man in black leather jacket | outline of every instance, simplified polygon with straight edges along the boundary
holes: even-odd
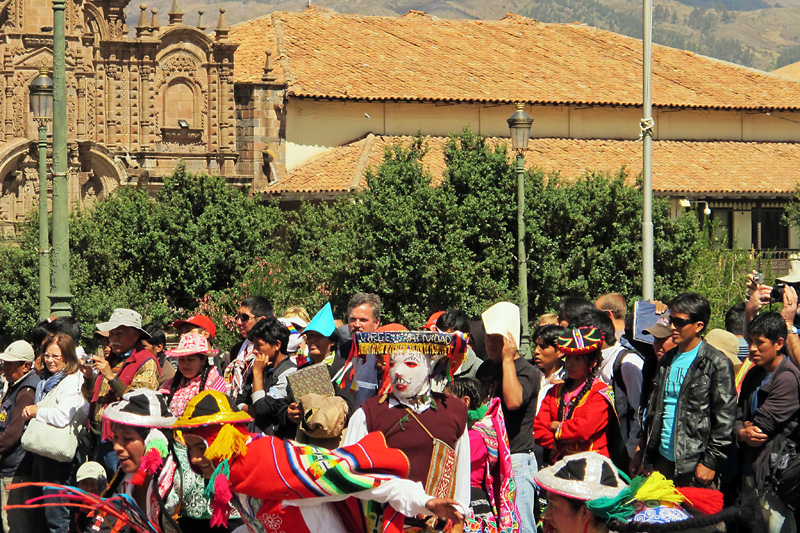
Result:
[[[670,328],[677,347],[665,354],[659,363],[654,380],[653,391],[646,414],[645,429],[640,446],[645,471],[657,470],[680,486],[690,485],[708,486],[714,483],[725,464],[728,448],[732,441],[737,402],[732,364],[725,355],[703,341],[701,335],[710,318],[710,305],[703,296],[693,293],[683,293],[670,302]]]

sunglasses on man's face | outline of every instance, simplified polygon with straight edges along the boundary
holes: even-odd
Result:
[[[688,318],[689,319],[669,316],[669,323],[677,328],[682,328],[694,322],[692,319]]]

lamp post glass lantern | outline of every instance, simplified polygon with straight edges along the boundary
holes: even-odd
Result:
[[[515,111],[507,121],[511,132],[512,147],[515,151],[526,150],[528,146],[530,131],[533,121],[532,117],[525,111],[523,103],[517,103]]]
[[[38,163],[39,185],[39,314],[39,320],[47,318],[50,313],[50,303],[49,299],[50,285],[49,236],[47,202],[47,122],[52,119],[53,111],[53,81],[47,74],[46,68],[42,68],[38,77],[34,79],[30,86],[30,107],[33,118],[38,124]]]
[[[34,119],[38,121],[52,119],[53,113],[53,81],[47,74],[47,70],[43,68],[40,73],[30,84],[30,108]]]
[[[512,147],[516,152],[517,192],[517,238],[518,272],[519,302],[522,329],[521,344],[519,351],[522,356],[527,358],[531,356],[528,311],[527,271],[527,260],[525,246],[525,240],[526,232],[524,218],[524,183],[525,167],[524,152],[527,148],[533,119],[529,114],[525,112],[523,103],[517,103],[515,111],[507,121],[511,132]]]

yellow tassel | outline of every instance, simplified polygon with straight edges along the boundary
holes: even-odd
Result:
[[[635,498],[640,501],[651,501],[656,500],[665,503],[669,503],[678,504],[684,501],[684,497],[676,490],[672,481],[668,480],[659,472],[653,472],[635,494]]]
[[[244,455],[247,453],[247,437],[236,429],[231,425],[227,424],[223,425],[214,441],[205,451],[205,457],[212,460],[220,460],[229,459],[237,454]]]

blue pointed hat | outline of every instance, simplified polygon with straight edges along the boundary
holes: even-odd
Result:
[[[304,332],[315,331],[327,337],[332,335],[336,328],[330,302],[329,302],[314,316],[308,325],[304,330]]]

